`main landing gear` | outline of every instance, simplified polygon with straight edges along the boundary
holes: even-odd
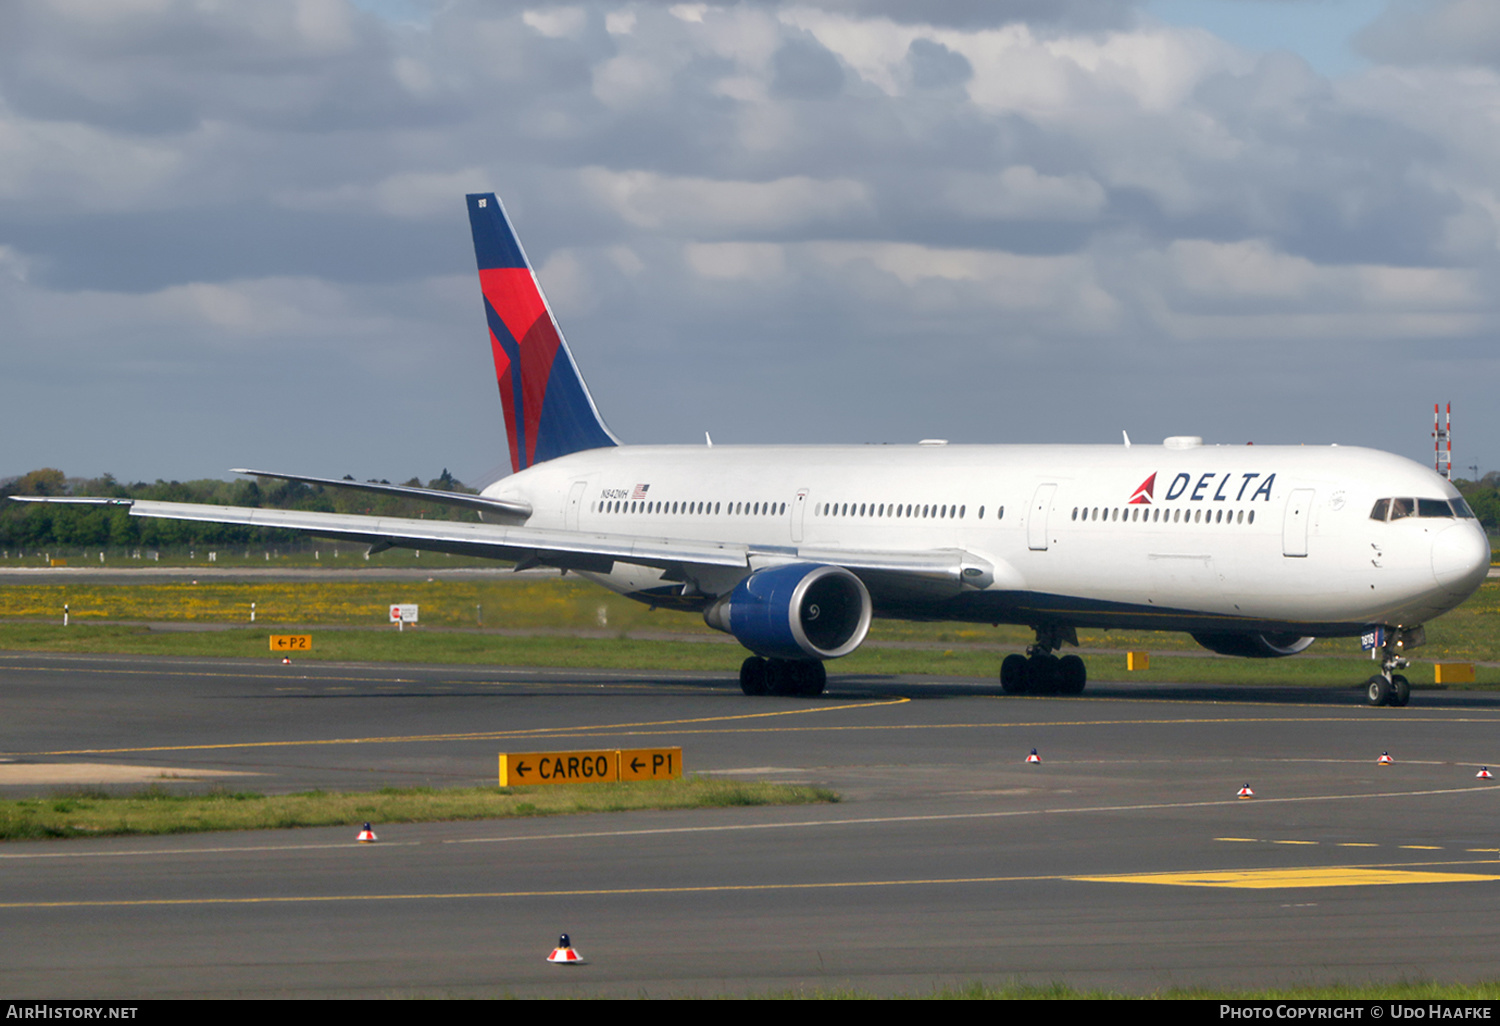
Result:
[[[823,693],[826,683],[826,671],[822,661],[769,659],[751,655],[744,660],[740,669],[740,686],[746,695],[756,696],[760,695],[815,696]]]
[[[1371,676],[1366,683],[1368,704],[1372,706],[1384,706],[1405,707],[1410,699],[1410,686],[1407,678],[1393,671],[1407,668],[1410,662],[1404,657],[1403,650],[1425,642],[1425,632],[1421,626],[1407,629],[1383,628],[1380,635],[1381,673]]]
[[[1065,642],[1077,646],[1077,637],[1075,628],[1035,628],[1038,641],[1027,649],[1027,655],[1011,654],[1003,660],[1000,672],[1000,684],[1007,694],[1052,694],[1077,695],[1084,691],[1087,680],[1086,666],[1078,655],[1070,655],[1059,658],[1052,653]]]

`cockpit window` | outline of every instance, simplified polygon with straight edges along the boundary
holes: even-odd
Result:
[[[1457,517],[1474,518],[1474,514],[1462,498],[1450,500],[1425,498],[1396,497],[1379,499],[1375,503],[1369,517],[1374,520],[1388,519],[1392,521],[1413,516],[1424,518],[1446,518]]]

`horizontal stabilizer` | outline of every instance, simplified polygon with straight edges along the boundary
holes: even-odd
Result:
[[[299,482],[393,496],[524,518],[530,516],[532,509],[528,503],[490,498],[480,495],[417,487],[270,472],[235,467],[231,473]]]

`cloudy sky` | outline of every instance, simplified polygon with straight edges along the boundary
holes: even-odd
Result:
[[[1486,0],[831,0],[727,3],[588,2],[558,6],[443,0],[4,0],[0,23],[0,478],[43,466],[130,479],[216,477],[239,465],[397,480],[443,469],[477,485],[509,468],[462,194],[493,189],[503,196],[605,418],[627,442],[914,442],[1103,442],[1197,433],[1212,441],[1364,443],[1429,462],[1432,402],[1454,403],[1456,465],[1500,466],[1500,348],[1500,5]]]

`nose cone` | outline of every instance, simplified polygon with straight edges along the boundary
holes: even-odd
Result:
[[[1461,592],[1466,596],[1474,591],[1487,576],[1491,554],[1487,537],[1477,521],[1464,519],[1439,533],[1433,541],[1432,558],[1434,576],[1439,584],[1455,592]]]

